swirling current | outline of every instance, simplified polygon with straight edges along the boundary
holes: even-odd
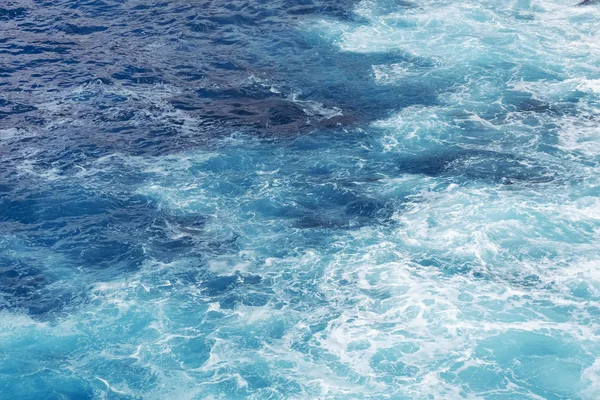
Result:
[[[2,0],[0,8],[0,399],[600,399],[600,6],[572,0]]]

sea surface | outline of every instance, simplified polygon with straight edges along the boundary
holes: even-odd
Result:
[[[2,0],[0,7],[0,396],[1,400],[54,399],[490,399],[600,399],[600,5],[574,6],[575,0]]]

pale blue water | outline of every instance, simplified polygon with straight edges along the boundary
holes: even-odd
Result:
[[[596,399],[600,394],[600,6],[574,6],[570,0],[270,1],[96,0],[5,0],[0,6],[0,399]]]

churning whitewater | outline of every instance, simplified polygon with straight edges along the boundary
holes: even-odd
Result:
[[[0,394],[5,399],[600,399],[600,4],[576,5],[577,0],[347,0],[160,0],[5,0],[0,6]]]

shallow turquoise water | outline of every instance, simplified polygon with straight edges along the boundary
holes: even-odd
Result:
[[[287,399],[596,399],[600,397],[600,15],[598,6],[576,7],[563,0],[499,1],[377,1],[357,2],[187,3],[175,1],[155,4],[83,2],[65,15],[66,2],[11,2],[3,13],[5,58],[14,68],[5,68],[0,141],[3,156],[0,213],[0,391],[2,398]],[[54,22],[59,13],[75,23]]]

